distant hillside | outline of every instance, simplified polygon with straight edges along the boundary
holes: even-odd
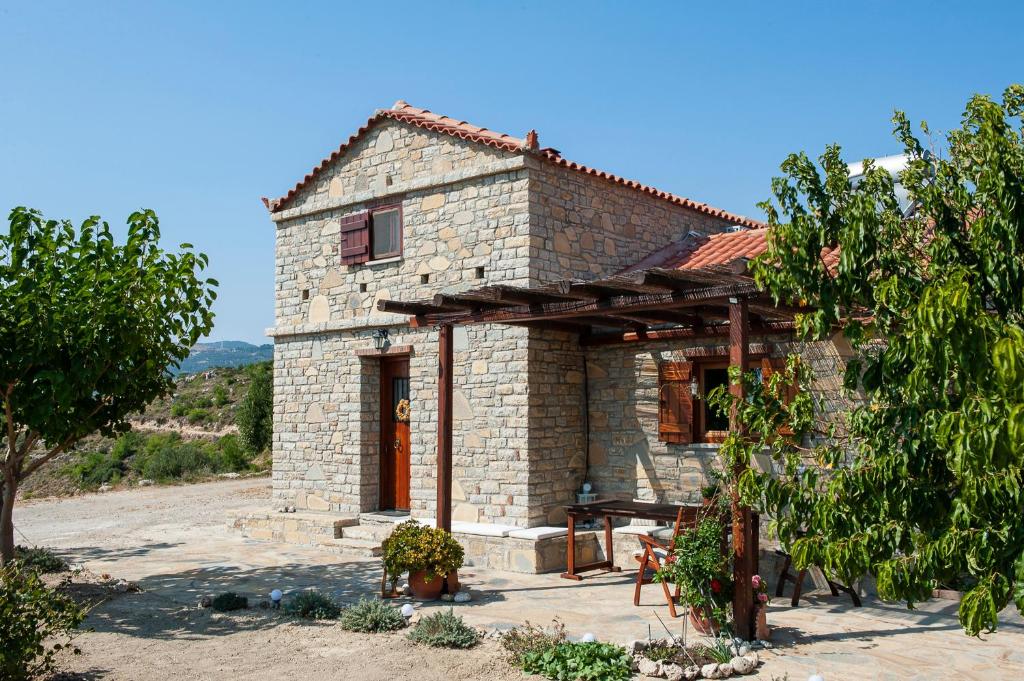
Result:
[[[222,341],[210,343],[198,343],[176,373],[196,373],[219,367],[233,367],[242,366],[273,359],[273,344],[266,344],[258,346],[242,341]]]

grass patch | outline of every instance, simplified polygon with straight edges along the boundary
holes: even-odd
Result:
[[[410,633],[409,638],[415,642],[433,647],[458,648],[468,648],[474,646],[479,640],[479,633],[464,622],[461,616],[455,615],[452,608],[447,611],[442,611],[422,618]]]
[[[332,597],[315,590],[308,590],[300,593],[286,604],[285,613],[302,619],[321,620],[337,620],[342,612],[342,608]]]
[[[345,609],[340,616],[340,624],[345,630],[368,633],[376,633],[396,630],[405,626],[405,620],[398,609],[380,600],[372,599],[360,599],[358,603]]]

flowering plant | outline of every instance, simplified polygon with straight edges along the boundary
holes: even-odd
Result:
[[[770,601],[767,590],[767,582],[759,575],[754,575],[751,579],[754,603],[755,607],[762,607],[767,605]]]
[[[673,583],[679,586],[682,598],[692,609],[702,611],[704,615],[721,624],[726,623],[733,592],[733,584],[729,571],[728,557],[722,552],[723,523],[715,517],[709,516],[701,520],[696,527],[683,530],[677,538],[672,554],[662,563],[662,568],[655,574],[655,580]]]

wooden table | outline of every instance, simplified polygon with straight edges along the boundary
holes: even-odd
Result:
[[[583,579],[581,572],[602,569],[613,572],[618,572],[622,569],[614,565],[612,528],[612,517],[625,517],[674,523],[681,505],[640,502],[609,499],[582,504],[574,504],[565,506],[568,518],[567,572],[561,573],[561,577],[578,581]],[[576,565],[575,554],[575,526],[577,519],[598,518],[603,518],[605,541],[605,560],[580,565]],[[695,524],[702,506],[684,505],[683,526],[691,526]]]

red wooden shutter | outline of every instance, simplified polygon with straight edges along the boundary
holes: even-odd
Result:
[[[763,385],[767,386],[772,375],[776,372],[785,372],[787,364],[787,358],[770,358],[766,357],[761,359],[762,379]],[[788,406],[796,395],[798,389],[797,385],[780,386],[778,397],[784,406]],[[792,431],[787,425],[779,429],[779,433],[783,435],[793,435]]]
[[[693,403],[690,391],[690,384],[692,373],[692,362],[664,362],[659,365],[659,440],[667,443],[682,444],[692,443],[693,438]]]
[[[351,265],[365,263],[370,259],[370,240],[369,213],[365,211],[357,214],[347,216],[341,219],[340,237],[341,265]]]

